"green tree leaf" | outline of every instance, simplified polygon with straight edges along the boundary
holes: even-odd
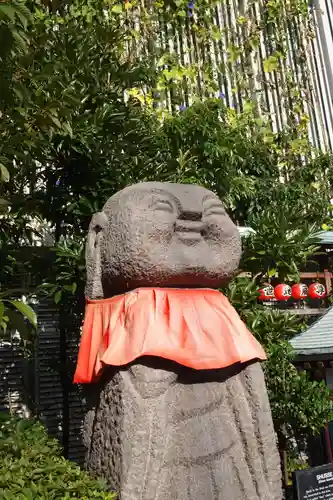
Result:
[[[8,300],[8,302],[14,306],[30,323],[33,327],[37,328],[37,320],[35,312],[33,310],[29,305],[17,300]]]
[[[0,325],[2,322],[3,318],[5,309],[5,305],[3,301],[0,300]]]
[[[111,13],[112,12],[116,14],[121,14],[123,12],[123,8],[121,4],[116,4],[118,5],[114,5],[111,9]]]
[[[21,312],[11,310],[8,308],[6,312],[8,316],[8,326],[11,330],[18,331],[22,340],[27,341],[31,340],[30,339],[30,333],[24,320],[24,317]]]
[[[10,175],[8,170],[1,162],[0,164],[0,180],[4,182],[9,182],[10,178]]]
[[[1,3],[0,6],[0,15],[3,14],[8,17],[11,21],[13,21],[15,20],[16,10],[14,5],[9,5],[9,3]]]
[[[62,295],[62,290],[58,290],[55,294],[54,296],[54,300],[55,304],[57,304],[61,301]]]

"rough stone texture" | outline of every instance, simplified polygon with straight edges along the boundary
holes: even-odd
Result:
[[[86,388],[90,408],[85,419],[84,436],[87,448],[86,467],[92,472],[105,477],[111,488],[117,491],[121,500],[281,500],[280,468],[270,410],[260,363],[237,365],[219,370],[196,371],[163,359],[146,357],[120,369],[108,368],[101,381]],[[102,212],[94,216],[90,226],[86,253],[88,274],[86,293],[89,298],[108,297],[140,286],[171,287],[205,287],[216,288],[230,280],[238,266],[241,250],[239,233],[216,196],[202,187],[155,183],[143,183],[125,189],[109,199]]]
[[[128,500],[281,500],[279,460],[262,370],[258,363],[218,370],[200,372],[176,365],[164,360],[147,358],[115,373],[108,373],[103,381],[99,400],[87,418],[86,438],[90,445],[86,463],[89,470],[105,477],[111,488],[121,492],[120,499]]]
[[[94,216],[90,225],[86,252],[87,272],[87,280],[86,295],[91,298],[107,297],[142,286],[169,287],[202,287],[217,288],[230,279],[238,266],[241,253],[241,244],[238,230],[227,214],[222,203],[216,195],[201,186],[149,182],[128,187],[111,197],[105,205],[102,212]]]

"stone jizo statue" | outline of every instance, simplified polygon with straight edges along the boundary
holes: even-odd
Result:
[[[241,251],[240,236],[219,198],[212,192],[199,186],[148,182],[127,187],[110,198],[100,213],[94,215],[90,225],[86,249],[87,277],[86,295],[88,299],[75,380],[86,385],[90,407],[85,420],[86,468],[99,476],[103,476],[121,500],[282,500],[280,466],[271,414],[263,376],[259,361],[265,359],[264,351],[244,325],[231,305],[218,288],[228,283],[238,268]]]

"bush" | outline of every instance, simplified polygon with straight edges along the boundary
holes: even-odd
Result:
[[[52,500],[56,499],[62,500],[75,498],[83,500],[98,499],[110,500],[116,498],[113,493],[108,492],[105,484],[90,477],[75,464],[67,460],[61,456],[61,449],[57,441],[49,438],[44,427],[38,421],[15,418],[3,413],[0,416],[0,498],[4,500],[30,500],[39,499]]]

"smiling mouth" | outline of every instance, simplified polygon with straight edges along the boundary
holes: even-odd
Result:
[[[192,243],[198,242],[203,240],[203,237],[201,233],[200,232],[188,231],[177,231],[176,234],[179,239],[185,243],[189,244]]]

